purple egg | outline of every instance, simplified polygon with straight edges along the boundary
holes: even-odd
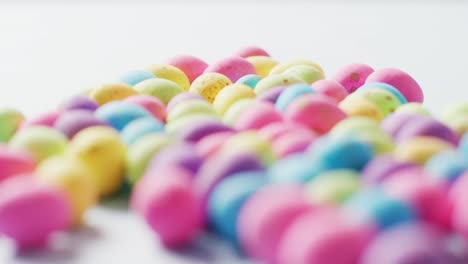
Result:
[[[188,170],[194,174],[197,172],[203,162],[203,158],[197,152],[193,144],[181,142],[181,143],[165,148],[158,153],[153,159],[150,164],[149,168],[153,168],[162,165],[173,164],[181,167]]]
[[[208,119],[199,122],[188,127],[181,131],[179,135],[181,139],[190,142],[197,142],[204,137],[211,134],[221,132],[225,132],[234,131],[234,129],[218,121],[210,119]]]
[[[445,264],[452,263],[453,258],[450,255],[444,244],[444,237],[442,232],[429,225],[415,222],[407,224],[400,225],[379,234],[370,244],[365,251],[361,259],[361,264]]]
[[[85,110],[71,110],[73,111],[64,112],[57,120],[54,125],[55,128],[65,134],[68,138],[72,138],[80,131],[86,128],[94,126],[108,126],[105,122],[95,117],[93,113],[89,111]]]
[[[194,93],[188,92],[184,92],[186,93],[181,93],[173,97],[167,105],[166,110],[168,112],[170,112],[176,105],[187,100],[199,99],[200,100],[205,100],[201,95]]]
[[[401,129],[404,129],[406,125],[412,122],[421,118],[421,116],[420,115],[401,113],[394,113],[389,115],[382,121],[381,126],[382,129],[393,138],[395,138]]]
[[[246,171],[257,171],[264,170],[262,163],[254,154],[237,152],[230,153],[220,156],[215,156],[205,162],[200,168],[194,181],[194,187],[196,193],[200,199],[200,203],[206,216],[208,198],[211,193],[219,182],[226,177],[235,173]]]
[[[371,184],[377,184],[383,181],[390,175],[400,170],[417,167],[416,165],[406,162],[400,161],[396,159],[391,156],[378,156],[370,161],[365,167],[361,173],[361,176],[364,182]]]
[[[286,87],[280,86],[279,87],[275,87],[266,91],[262,93],[257,96],[257,100],[262,101],[266,101],[270,102],[274,104],[283,91],[287,88]]]
[[[394,138],[397,143],[407,140],[407,139],[419,136],[429,136],[436,137],[456,145],[458,144],[458,137],[455,132],[446,126],[442,123],[432,118],[428,117],[421,116],[420,118],[412,120],[412,121],[407,123],[404,127],[401,128]]]
[[[100,106],[95,101],[87,97],[78,95],[80,96],[75,96],[68,99],[62,104],[60,108],[64,110],[83,110],[94,111]]]

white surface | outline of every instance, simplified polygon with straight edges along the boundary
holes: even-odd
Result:
[[[122,72],[143,67],[151,63],[157,63],[179,53],[190,53],[204,58],[210,62],[228,55],[244,45],[256,44],[265,48],[279,60],[302,58],[312,59],[321,64],[329,75],[342,65],[353,62],[365,62],[375,67],[396,67],[405,70],[414,76],[424,89],[428,105],[438,112],[451,102],[468,100],[468,86],[465,80],[468,68],[468,5],[460,1],[438,3],[423,1],[411,4],[399,2],[394,4],[363,2],[358,4],[292,2],[252,4],[247,1],[234,4],[221,4],[214,1],[189,4],[180,1],[175,4],[152,5],[146,2],[132,4],[120,3],[94,4],[90,2],[79,4],[63,4],[51,2],[44,4],[0,4],[0,106],[13,106],[31,114],[52,109],[62,98],[103,82],[112,81]],[[113,263],[238,263],[233,254],[224,244],[207,242],[182,254],[173,254],[161,249],[143,224],[125,210],[106,206],[93,210],[89,215],[88,228],[72,235],[58,249],[14,257],[6,246],[0,245],[0,263]]]

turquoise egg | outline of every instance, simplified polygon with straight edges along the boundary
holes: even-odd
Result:
[[[325,168],[319,163],[317,159],[312,158],[307,155],[301,154],[295,154],[278,161],[271,166],[268,171],[268,176],[272,182],[285,183],[304,183],[309,181],[321,173],[325,171]]]
[[[395,96],[400,102],[401,104],[405,104],[407,103],[407,99],[403,96],[401,92],[394,87],[388,84],[384,83],[380,83],[376,82],[377,83],[368,83],[360,87],[356,90],[356,93],[362,92],[370,89],[374,89],[378,88],[383,89],[389,92]]]
[[[148,111],[140,107],[133,104],[117,101],[111,102],[104,105],[99,108],[95,112],[96,117],[104,121],[117,130],[121,131],[124,127],[132,121],[139,118],[146,117],[150,117],[151,115]]]
[[[236,84],[243,84],[248,86],[252,88],[253,89],[262,78],[259,76],[254,74],[250,74],[242,77],[236,81]]]
[[[447,151],[436,154],[429,159],[425,165],[426,170],[430,172],[430,175],[436,178],[452,183],[465,171],[468,170],[468,165],[467,161],[463,158],[461,154],[455,151]]]
[[[137,141],[140,138],[146,135],[158,132],[164,132],[164,124],[160,121],[152,117],[143,117],[130,122],[127,126],[125,126],[121,133],[121,137],[126,144],[130,145]]]
[[[143,70],[134,70],[126,73],[120,77],[118,81],[124,83],[129,84],[127,85],[133,86],[143,81],[148,79],[155,78],[155,76],[151,73],[147,71]]]
[[[296,99],[301,96],[305,94],[311,94],[316,92],[308,84],[302,83],[298,83],[300,84],[295,84],[288,87],[281,93],[276,102],[276,107],[279,111],[284,112],[291,103]]]

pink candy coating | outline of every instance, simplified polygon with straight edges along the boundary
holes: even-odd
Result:
[[[128,97],[127,97],[124,101],[141,107],[147,110],[154,117],[159,120],[164,121],[165,121],[166,117],[166,111],[164,103],[156,97],[147,95],[136,95]]]
[[[199,100],[206,100],[200,95],[195,93],[187,92],[183,92],[185,93],[181,93],[173,97],[167,105],[166,110],[169,114],[173,108],[177,105],[186,101],[194,99]]]
[[[349,93],[353,92],[364,84],[369,75],[373,73],[374,69],[365,64],[356,63],[350,64],[345,66],[336,72],[333,79],[340,83]]]
[[[289,155],[296,153],[301,153],[305,151],[309,146],[318,136],[308,131],[295,131],[293,132],[285,133],[277,138],[273,143],[273,149],[275,153],[278,157],[283,158]]]
[[[461,234],[468,239],[468,194],[467,189],[468,191],[468,172],[461,174],[455,182],[450,192],[450,197],[453,202],[453,206],[452,223],[455,230],[456,231]]]
[[[259,134],[264,137],[270,141],[273,141],[279,137],[287,133],[292,132],[300,132],[311,133],[310,130],[309,130],[300,124],[289,122],[278,122],[276,123],[272,123],[263,127],[259,130]]]
[[[302,214],[310,210],[313,210],[313,206],[306,201],[304,197],[302,187],[294,185],[273,185],[264,188],[258,191],[249,198],[240,211],[237,221],[238,236],[240,245],[249,256],[270,263],[276,263],[275,259],[278,246],[285,231],[293,221]]]
[[[0,145],[0,184],[4,180],[16,175],[29,173],[33,172],[36,166],[36,162],[31,155],[25,152],[19,150],[15,150],[9,149],[5,146]]]
[[[246,75],[251,74],[256,74],[256,71],[254,67],[250,62],[245,59],[241,57],[236,56],[232,56],[224,59],[216,63],[211,65],[205,69],[205,73],[210,72],[216,72],[222,74],[228,78],[234,83],[240,78]]]
[[[58,111],[53,111],[55,112],[50,112],[36,116],[36,117],[30,119],[26,119],[21,125],[19,129],[22,130],[29,127],[36,126],[42,126],[53,127],[56,121],[62,113]]]
[[[185,75],[189,78],[190,83],[202,74],[208,66],[208,64],[202,60],[193,56],[189,55],[180,55],[172,58],[168,60],[168,64],[169,64],[176,67],[186,74]]]
[[[348,95],[348,91],[339,82],[335,80],[320,80],[313,83],[312,88],[319,93],[327,96],[330,98],[334,99],[337,103],[341,101]]]
[[[320,134],[325,134],[337,123],[346,118],[346,114],[340,109],[334,101],[322,95],[316,94],[309,94],[301,97],[292,102],[285,112],[286,119],[303,125],[308,128]]]
[[[249,46],[239,50],[236,54],[237,56],[245,58],[253,56],[265,56],[270,57],[270,55],[263,49],[259,47],[253,46]]]
[[[25,175],[14,177],[0,183],[0,232],[15,241],[20,248],[26,248],[39,247],[44,245],[52,233],[63,230],[69,227],[72,221],[71,206],[67,198],[66,194],[54,188],[42,184],[36,181],[35,175]]]
[[[192,241],[200,231],[201,227],[201,216],[199,203],[193,191],[191,182],[192,174],[186,170],[175,166],[166,166],[162,165],[151,169],[145,175],[136,185],[132,193],[131,202],[131,208],[143,217],[165,246],[170,248],[182,246]]]
[[[225,132],[220,132],[209,135],[201,139],[196,145],[196,149],[199,154],[205,159],[211,157],[217,153],[218,151],[223,145],[223,144],[235,133],[231,131],[227,131]]]
[[[410,102],[417,102],[422,103],[424,100],[424,96],[421,88],[417,82],[408,74],[398,69],[388,68],[384,68],[386,69],[381,69],[374,72],[367,77],[366,83],[379,82],[388,84],[394,87],[401,92],[404,97]]]
[[[280,112],[278,112],[274,105],[270,103],[264,102],[258,102],[252,106],[242,112],[242,113],[236,120],[234,127],[237,129],[241,130],[260,129],[265,126],[269,124],[283,121],[283,118]]]

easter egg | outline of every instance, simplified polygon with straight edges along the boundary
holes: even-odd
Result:
[[[459,152],[453,151],[444,151],[446,152],[441,152],[434,155],[426,162],[425,167],[434,177],[440,180],[451,183],[455,181],[462,173],[468,170],[468,165],[465,158]]]
[[[251,88],[252,89],[254,89],[257,84],[262,78],[259,76],[255,74],[248,74],[250,75],[246,75],[238,79],[235,83],[236,84],[242,84],[247,86]]]
[[[353,92],[364,84],[367,78],[375,70],[368,65],[359,63],[354,63],[345,66],[341,68],[336,72],[332,78],[341,84],[349,93]]]
[[[245,98],[237,101],[232,104],[227,110],[224,114],[223,118],[222,119],[225,124],[232,126],[234,125],[237,119],[242,113],[244,111],[256,104],[256,100],[252,98]]]
[[[344,202],[356,192],[360,189],[359,176],[354,170],[332,170],[320,174],[307,183],[305,190],[307,199],[315,203],[320,204],[326,203],[327,204],[340,204]]]
[[[149,66],[145,69],[148,71],[158,78],[165,79],[171,81],[175,83],[186,92],[189,88],[190,86],[190,82],[189,80],[183,71],[179,69],[178,68],[168,64],[154,64]]]
[[[194,145],[189,143],[179,143],[174,145],[166,147],[160,151],[154,156],[149,165],[148,170],[151,170],[156,167],[161,166],[170,165],[174,165],[180,167],[189,171],[194,174],[198,171],[203,162],[203,158],[197,151]]]
[[[339,108],[345,112],[348,116],[353,117],[364,117],[369,118],[378,122],[382,121],[385,118],[382,112],[376,104],[374,104],[365,98],[361,96],[348,96],[342,100],[339,104]]]
[[[309,131],[304,131],[298,130],[300,131],[289,132],[279,136],[273,141],[273,150],[277,157],[282,158],[297,153],[302,153],[306,151],[311,143],[317,138],[316,134]]]
[[[214,108],[220,116],[223,116],[226,111],[232,106],[232,104],[239,100],[246,98],[255,98],[256,95],[253,90],[249,87],[245,85],[241,84],[233,84],[226,87],[217,94],[213,102],[213,106]]]
[[[63,113],[57,120],[54,125],[54,128],[61,132],[65,135],[70,139],[74,137],[78,132],[88,127],[97,126],[107,126],[106,122],[97,118],[92,112],[84,110],[72,110]]]
[[[217,153],[221,148],[225,141],[234,134],[234,132],[228,131],[224,132],[217,132],[206,136],[197,142],[196,147],[197,152],[204,158],[207,159],[212,156],[217,154]]]
[[[271,70],[269,75],[275,75],[284,73],[287,70],[295,66],[310,66],[315,68],[319,71],[323,73],[324,72],[322,68],[317,64],[311,61],[305,60],[291,60],[293,61],[284,62],[280,63],[277,65],[272,69]]]
[[[224,59],[213,64],[209,66],[205,69],[205,73],[209,73],[213,72],[222,74],[228,78],[234,83],[240,78],[246,75],[253,74],[257,74],[257,73],[254,67],[250,62],[245,59],[241,57],[236,56],[232,56]]]
[[[308,133],[312,135],[314,135],[314,134],[310,132],[310,130],[299,124],[288,122],[279,122],[275,123],[272,123],[267,125],[263,127],[259,130],[258,131],[262,136],[266,138],[272,142],[276,141],[276,139],[290,133],[305,133],[304,135]]]
[[[305,83],[303,80],[297,77],[291,75],[283,74],[274,74],[276,75],[271,75],[265,78],[258,82],[254,90],[256,94],[261,94],[275,87],[282,86],[287,86],[298,83]]]
[[[294,154],[282,159],[271,165],[268,171],[268,176],[272,182],[283,183],[303,183],[307,182],[318,175],[326,169],[315,159],[311,159],[308,155],[302,154]]]
[[[286,90],[287,87],[285,86],[279,86],[270,89],[260,94],[256,97],[258,101],[264,101],[274,103],[276,103],[277,100],[282,93],[282,92]]]
[[[342,101],[348,95],[348,91],[345,89],[343,85],[337,81],[333,80],[319,80],[315,82],[314,81],[312,88],[314,90],[319,93],[323,94],[333,99],[338,103]]]
[[[244,110],[238,117],[235,122],[234,127],[240,130],[247,130],[260,129],[265,126],[269,124],[283,121],[283,117],[276,109],[274,105],[269,103],[263,102],[259,102]]]
[[[187,101],[191,101],[192,99],[201,100],[205,100],[203,97],[198,94],[190,92],[183,92],[185,93],[181,93],[173,97],[169,103],[167,104],[166,111],[169,112],[176,106]]]
[[[258,56],[250,56],[246,58],[254,67],[258,75],[262,78],[263,78],[267,77],[272,69],[277,65],[278,65],[278,62],[270,57],[266,56],[260,56],[256,55]]]
[[[275,103],[276,108],[281,112],[285,112],[288,106],[296,99],[300,97],[305,94],[312,94],[316,92],[308,85],[306,84],[293,84],[295,85],[288,86],[278,97]]]
[[[422,136],[427,136],[436,137],[440,139],[444,140],[449,143],[456,145],[458,142],[458,137],[456,133],[442,123],[430,117],[420,116],[422,117],[416,118],[411,120],[411,122],[407,123],[399,129],[397,133],[394,137],[396,142],[400,142],[404,141],[413,137]]]
[[[183,140],[189,142],[197,142],[207,136],[215,133],[224,132],[233,132],[232,128],[218,121],[214,120],[204,120],[206,121],[198,122],[190,127],[186,127],[178,136]]]
[[[122,140],[128,145],[135,143],[138,139],[146,135],[159,132],[162,133],[164,132],[164,124],[158,120],[151,117],[144,117],[135,120],[131,122],[122,130],[121,135]]]
[[[386,116],[393,112],[402,104],[399,98],[394,95],[386,90],[385,89],[375,88],[363,89],[366,87],[362,87],[350,96],[362,96],[368,101],[375,105],[379,109],[383,116]]]
[[[363,182],[373,185],[378,184],[385,180],[385,179],[398,171],[416,167],[417,166],[408,162],[401,161],[389,155],[381,155],[377,156],[367,163],[367,164],[361,172],[361,177]]]
[[[182,87],[177,84],[177,83],[167,79],[159,78],[151,78],[153,79],[148,79],[139,83],[134,87],[139,93],[149,95],[157,98],[167,105],[167,104],[172,98],[178,94],[182,93],[184,91]]]
[[[39,126],[53,127],[56,121],[62,113],[59,111],[51,111],[53,112],[48,112],[40,114],[31,118],[29,118],[23,121],[20,126],[18,130],[19,131],[32,127]]]
[[[407,103],[407,100],[397,89],[390,85],[385,83],[366,83],[366,84],[358,88],[359,89],[355,92],[361,93],[359,92],[367,92],[370,90],[374,90],[381,91],[383,90],[389,93],[393,96],[403,105]],[[387,98],[386,98],[386,100],[391,100]]]
[[[225,143],[223,147],[220,151],[221,153],[234,152],[249,152],[253,153],[266,165],[270,165],[274,162],[276,158],[271,145],[269,141],[261,137],[257,132],[253,131],[243,131],[229,138]]]
[[[291,67],[284,71],[284,74],[294,76],[302,80],[308,84],[311,84],[319,80],[321,80],[325,78],[323,71],[319,70],[318,68],[314,66],[304,65],[298,65]]]
[[[176,67],[185,73],[191,84],[198,76],[200,76],[208,66],[208,64],[202,60],[193,56],[189,55],[178,55],[168,60],[168,64],[169,64]]]
[[[178,105],[173,107],[170,112],[168,112],[167,118],[167,122],[169,123],[186,116],[198,114],[196,115],[205,115],[210,116],[217,117],[217,114],[213,106],[209,103],[205,101],[199,100],[191,100]]]
[[[97,102],[100,106],[110,102],[115,101],[119,101],[124,99],[130,96],[137,94],[137,92],[130,85],[123,83],[113,83],[109,84],[105,84],[99,87],[94,89],[90,94],[90,98]]]
[[[424,165],[428,159],[430,159],[433,155],[442,151],[453,149],[453,145],[445,141],[435,137],[419,136],[407,140],[402,142],[395,147],[393,154],[397,159],[404,161],[415,163],[420,165]]]
[[[197,114],[196,112],[195,114],[191,114],[177,119],[167,124],[165,128],[167,132],[167,133],[175,135],[183,134],[186,129],[194,126],[198,124],[202,124],[206,122],[219,122],[219,117],[215,115],[209,115],[201,113]]]
[[[36,166],[36,162],[30,154],[25,151],[9,149],[7,146],[0,146],[0,183],[8,178],[13,177],[17,175],[26,174],[33,172]]]
[[[135,95],[127,98],[123,101],[125,102],[139,106],[145,109],[155,118],[159,120],[164,122],[166,119],[166,111],[165,106],[163,102],[157,98],[149,95]]]
[[[221,90],[227,86],[232,84],[232,82],[229,78],[222,74],[215,72],[209,72],[201,75],[196,79],[192,83],[190,87],[190,92],[196,93],[204,97],[208,102],[213,103],[213,102],[217,95]]]
[[[65,100],[59,107],[60,110],[85,110],[93,112],[99,107],[99,104],[95,101],[86,96],[78,95],[79,96],[74,96]]]
[[[261,48],[256,46],[249,46],[243,48],[236,53],[236,55],[241,57],[246,58],[253,56],[264,56],[268,57],[270,56],[268,53],[268,52]]]
[[[121,76],[118,81],[129,85],[134,86],[140,82],[148,79],[155,78],[155,75],[148,71],[144,70],[134,70],[126,73]]]
[[[102,106],[95,112],[95,116],[117,130],[121,130],[128,124],[134,120],[140,118],[152,116],[147,110],[143,108],[130,103],[124,102],[118,102],[112,102]]]
[[[11,109],[0,109],[0,142],[8,142],[10,139],[15,133],[24,119],[24,115],[19,112],[15,110]]]
[[[428,116],[428,117],[432,116],[432,113],[424,106],[420,103],[418,103],[412,102],[414,103],[409,103],[402,105],[395,110],[395,113],[399,114],[400,113],[415,114],[424,116]]]

